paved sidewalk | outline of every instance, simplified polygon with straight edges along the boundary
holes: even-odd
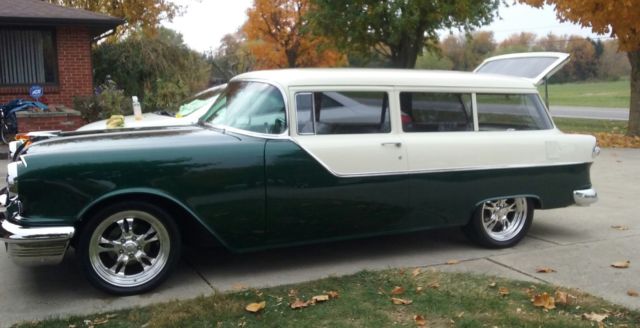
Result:
[[[600,194],[600,201],[588,208],[572,207],[558,210],[538,211],[529,235],[516,247],[504,250],[486,250],[469,243],[457,229],[444,230],[267,251],[253,254],[235,255],[220,251],[188,250],[178,271],[169,281],[155,292],[146,295],[118,298],[105,295],[91,288],[82,277],[71,253],[62,265],[47,268],[31,269],[18,267],[12,264],[4,254],[0,254],[0,326],[8,326],[17,321],[75,314],[81,315],[178,299],[192,298],[202,294],[231,290],[236,283],[257,288],[304,281],[330,276],[349,274],[365,269],[380,269],[417,266],[430,267],[445,271],[469,271],[531,281],[542,281],[569,287],[577,288],[631,308],[640,309],[640,298],[627,296],[626,291],[632,288],[640,291],[640,201],[640,150],[622,150],[604,149],[592,170],[593,181]],[[613,269],[609,263],[630,259],[630,269]],[[534,269],[539,266],[553,267],[558,272],[538,275]],[[630,229],[623,231],[612,229],[611,225],[626,225]],[[449,259],[462,260],[458,265],[442,265]],[[3,171],[6,166],[0,160],[0,166]]]

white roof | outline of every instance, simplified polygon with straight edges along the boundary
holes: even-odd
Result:
[[[471,72],[422,70],[414,69],[367,69],[339,68],[301,68],[293,69],[268,70],[249,72],[236,76],[231,80],[248,79],[269,81],[279,84],[284,87],[299,86],[352,86],[356,85],[371,86],[451,87],[472,88],[498,88],[521,89],[535,89],[534,83],[526,79],[501,75],[481,74],[475,74]]]

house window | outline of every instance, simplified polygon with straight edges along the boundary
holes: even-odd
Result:
[[[57,83],[57,59],[54,36],[54,31],[46,29],[3,29],[0,29],[0,85],[21,85]]]

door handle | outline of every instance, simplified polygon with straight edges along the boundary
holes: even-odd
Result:
[[[380,144],[383,146],[394,146],[399,148],[403,145],[402,144],[401,142],[384,142]]]

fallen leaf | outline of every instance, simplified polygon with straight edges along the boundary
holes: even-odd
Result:
[[[412,276],[415,277],[419,275],[421,273],[421,269],[419,268],[415,268],[412,272]]]
[[[317,295],[312,297],[312,301],[315,302],[321,302],[328,301],[329,299],[329,295],[324,294],[322,295]]]
[[[568,293],[560,291],[556,291],[554,295],[555,303],[565,305],[569,303],[569,297]]]
[[[404,288],[400,286],[395,286],[390,293],[392,295],[400,295],[404,293],[405,291],[405,289]]]
[[[533,297],[535,290],[535,288],[525,288],[524,291],[529,297]]]
[[[234,283],[232,286],[232,290],[236,291],[240,291],[243,290],[248,289],[248,286],[245,285],[240,283]]]
[[[108,319],[112,319],[117,317],[119,315],[117,314],[107,314],[106,317]]]
[[[516,313],[521,313],[522,311],[522,309],[520,308],[516,308]]]
[[[460,312],[457,316],[458,318],[462,318],[463,317],[465,312]]]
[[[548,267],[538,267],[536,270],[537,273],[550,273],[555,272],[557,271],[552,268]]]
[[[252,303],[248,304],[245,308],[245,310],[252,313],[256,313],[262,310],[266,307],[266,301],[261,301],[263,302],[256,303]]]
[[[76,325],[74,324],[70,324],[69,323],[68,328],[76,328]]]
[[[608,316],[608,314],[599,314],[592,312],[590,313],[583,313],[582,316],[583,319],[600,323],[604,321]]]
[[[538,307],[542,307],[545,309],[550,310],[555,308],[555,302],[554,298],[550,296],[545,292],[537,295],[536,294],[532,300],[534,306]]]
[[[423,287],[422,286],[418,286],[417,288],[416,286],[416,291],[417,293],[421,293],[423,291]]]
[[[398,305],[408,305],[412,303],[412,300],[408,300],[399,298],[391,298],[392,303]]]
[[[339,293],[336,291],[328,291],[327,294],[331,299],[335,299],[339,298]]]
[[[506,296],[510,294],[510,292],[508,288],[504,287],[500,287],[499,290],[499,294],[502,296]]]
[[[308,307],[309,306],[309,302],[307,301],[303,301],[299,299],[296,299],[295,301],[290,304],[290,308],[296,310],[294,309],[299,309]]]
[[[100,325],[105,324],[109,322],[109,320],[105,318],[97,318],[93,320],[93,324],[94,326],[96,325]]]
[[[414,315],[414,317],[413,318],[417,326],[425,326],[426,324],[426,319],[421,315]]]
[[[492,288],[494,288],[498,285],[497,284],[496,282],[493,282],[488,285],[488,286]]]
[[[289,290],[288,295],[290,297],[296,297],[298,292],[298,291],[294,289],[290,289],[292,290]]]
[[[448,259],[445,263],[445,264],[450,265],[454,265],[460,263],[460,261],[459,260],[451,259],[449,261]]]
[[[438,289],[440,287],[440,283],[436,281],[434,281],[430,283],[429,282],[428,287],[434,289]]]
[[[624,268],[629,268],[630,262],[631,261],[627,260],[625,261],[621,261],[612,263],[611,266],[611,267],[623,269]]]
[[[636,297],[640,296],[639,292],[635,290],[631,289],[627,291],[627,295],[632,297]]]
[[[622,231],[629,230],[629,227],[624,225],[612,225],[611,228]]]

